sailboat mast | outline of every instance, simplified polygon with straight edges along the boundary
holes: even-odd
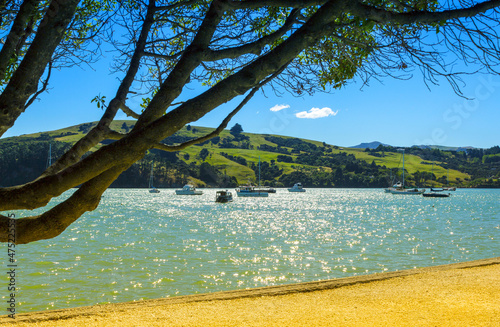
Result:
[[[260,176],[261,178],[260,174],[261,175],[260,160],[260,155],[259,157],[259,184],[258,182],[259,186],[260,189]]]
[[[151,165],[150,179],[149,188],[153,188],[153,162]]]
[[[405,166],[404,157],[404,149],[402,149],[403,155],[403,175],[402,173],[403,179],[403,190],[405,187],[405,171],[404,164]]]
[[[52,165],[51,150],[51,144],[50,142],[49,147],[47,162],[47,166],[46,168],[50,167]]]

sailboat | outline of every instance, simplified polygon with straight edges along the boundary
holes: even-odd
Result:
[[[401,188],[401,183],[399,182],[395,183],[397,184],[393,184],[393,186],[384,189],[385,193],[389,193],[394,189]],[[392,169],[390,169],[390,182],[391,184],[394,183],[394,179],[392,175]]]
[[[431,192],[437,192],[450,191],[454,191],[457,189],[454,187],[449,187],[449,169],[448,167],[447,178],[447,187],[443,187],[440,189],[432,188],[431,186]]]
[[[394,187],[389,190],[389,193],[394,194],[416,195],[424,194],[425,190],[426,189],[420,190],[416,188],[406,189],[405,186],[404,165],[405,164],[404,157],[404,149],[401,149],[403,158],[403,165],[402,182],[401,187]]]
[[[240,186],[240,187],[236,189],[237,196],[240,197],[268,197],[268,193],[269,192],[260,190],[260,155],[259,158],[259,174],[258,178],[259,184],[259,188],[256,188],[249,183],[248,184],[244,186]]]
[[[51,148],[51,144],[49,144],[49,148],[47,160],[46,168],[49,168],[52,164],[52,159]]]
[[[160,190],[153,186],[153,164],[152,162],[151,169],[149,184],[149,193],[160,193]]]
[[[447,187],[443,187],[443,190],[448,191],[456,191],[456,187],[449,187],[449,169],[448,167],[447,174]]]

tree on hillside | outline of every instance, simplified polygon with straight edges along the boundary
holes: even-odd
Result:
[[[96,208],[104,191],[119,175],[153,148],[169,151],[178,151],[216,136],[225,128],[233,116],[264,86],[279,93],[283,90],[298,94],[337,90],[354,78],[368,84],[370,78],[410,78],[413,70],[421,70],[426,83],[438,83],[442,77],[459,93],[460,71],[454,71],[458,59],[468,64],[474,72],[478,69],[490,73],[498,73],[499,49],[497,27],[500,20],[500,0],[481,1],[457,0],[444,1],[432,0],[259,0],[155,0],[141,1],[49,0],[3,1],[0,5],[0,35],[2,47],[0,53],[0,137],[11,127],[22,112],[29,116],[29,105],[47,89],[54,68],[62,69],[75,64],[90,64],[99,59],[101,44],[108,41],[116,50],[113,67],[121,82],[114,96],[108,101],[98,95],[95,99],[104,111],[101,120],[86,135],[35,180],[23,185],[0,189],[0,211],[40,208],[68,189],[81,185],[68,199],[41,214],[16,220],[16,243],[27,243],[57,236],[85,212]],[[233,99],[241,100],[214,132],[175,146],[163,145],[160,141]],[[120,109],[136,121],[134,127],[125,135],[110,129],[111,123]],[[9,219],[4,215],[0,219],[0,241],[7,242]],[[89,150],[106,138],[117,140],[86,156]],[[131,108],[129,98],[144,98],[139,108]],[[194,96],[192,87],[201,83],[205,88]],[[191,96],[186,102],[184,94],[186,90]]]
[[[201,161],[205,161],[209,154],[209,153],[208,149],[204,148],[199,152],[199,157],[203,160]]]
[[[243,129],[241,125],[237,123],[230,129],[230,133],[234,136],[242,133],[243,131]]]
[[[125,122],[124,122],[121,127],[121,128],[127,132],[129,131],[129,128]]]

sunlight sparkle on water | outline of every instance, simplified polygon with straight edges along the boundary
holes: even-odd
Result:
[[[498,237],[500,230],[500,190],[459,190],[448,199],[394,196],[379,189],[309,189],[304,194],[292,194],[283,189],[265,199],[235,198],[234,202],[222,205],[214,202],[215,190],[205,190],[202,196],[175,196],[173,190],[163,190],[158,194],[150,194],[144,189],[111,189],[106,191],[97,210],[87,213],[57,238],[19,246],[19,264],[23,278],[19,308],[22,312],[180,295],[276,285],[435,265],[498,256]],[[19,217],[25,213],[15,213]]]

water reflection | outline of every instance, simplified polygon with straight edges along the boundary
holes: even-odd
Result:
[[[500,232],[499,190],[458,190],[451,198],[439,199],[385,194],[382,190],[354,189],[312,189],[305,193],[294,194],[281,190],[267,198],[236,198],[234,202],[223,205],[214,203],[215,190],[205,190],[203,197],[175,196],[173,190],[165,190],[158,194],[150,194],[145,190],[107,190],[99,209],[85,215],[55,239],[19,246],[19,263],[22,280],[19,307],[21,312],[179,295],[308,281],[426,266],[498,256],[498,236]]]

